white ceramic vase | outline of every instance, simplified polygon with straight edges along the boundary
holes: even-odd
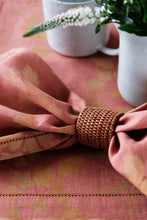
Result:
[[[138,106],[146,102],[147,102],[147,37],[138,36],[134,34],[130,34],[126,32],[122,31],[119,31],[120,36],[119,57],[118,78],[118,86],[120,93],[125,100],[129,103],[134,106]]]

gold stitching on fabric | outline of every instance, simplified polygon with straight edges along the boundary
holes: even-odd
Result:
[[[51,132],[46,132],[42,133],[34,135],[26,136],[13,139],[8,140],[6,141],[0,142],[0,145],[8,144],[12,142],[19,141],[27,139],[30,139],[35,137],[42,136],[49,134]]]
[[[137,196],[138,197],[145,196],[144,194],[140,193],[126,193],[118,194],[120,193],[112,194],[102,194],[104,193],[100,194],[102,193],[90,194],[33,194],[29,193],[31,194],[13,193],[15,194],[0,194],[0,197],[62,197],[60,198],[65,197],[133,197]]]
[[[96,194],[98,193],[94,194],[20,194],[22,193],[17,194],[13,193],[15,194],[0,194],[0,197],[124,197],[145,196],[144,194],[140,193],[132,193],[116,194],[118,193],[114,194],[100,194],[102,193]],[[41,133],[34,135],[26,136],[18,138],[7,140],[9,141],[0,142],[0,145],[7,144],[12,142],[19,141],[26,139],[29,139],[34,137],[43,136],[48,134],[51,132],[43,132],[45,133]]]

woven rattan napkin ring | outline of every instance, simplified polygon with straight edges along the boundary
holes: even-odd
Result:
[[[91,146],[97,148],[108,150],[109,144],[112,137],[114,135],[115,129],[120,117],[123,116],[123,113],[113,112],[115,111],[100,108],[96,107],[86,107],[80,114],[77,121],[76,126],[76,134],[79,142],[85,145]]]

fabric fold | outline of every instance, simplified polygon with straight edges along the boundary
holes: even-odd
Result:
[[[60,148],[70,146],[77,142],[75,135],[75,124],[81,110],[86,106],[85,101],[76,94],[70,91],[59,79],[48,65],[35,53],[28,49],[22,48],[18,48],[7,52],[0,57],[1,62],[0,65],[0,91],[0,143],[1,147],[0,152],[0,160],[2,160],[40,151],[42,150],[42,146],[44,143],[45,149]],[[45,137],[42,145],[39,141]]]
[[[128,112],[123,116],[119,119],[119,123],[116,128],[115,133],[115,134],[112,138],[109,147],[109,158],[112,165],[119,173],[125,177],[142,192],[147,195],[147,103],[145,103],[145,104],[132,110]]]

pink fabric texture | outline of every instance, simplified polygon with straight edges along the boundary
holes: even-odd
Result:
[[[0,152],[0,159],[3,160],[44,150],[50,149],[52,150],[65,148],[77,143],[75,125],[80,111],[86,106],[84,100],[74,93],[67,89],[65,85],[61,82],[46,63],[36,54],[30,50],[20,48],[22,49],[14,49],[2,55],[1,56],[1,71],[0,80],[1,84],[0,107],[0,136],[0,143],[1,147]],[[137,187],[139,188],[141,192],[147,195],[147,165],[146,160],[147,148],[147,103],[131,111],[120,118],[119,123],[116,128],[116,132],[111,141],[109,151],[109,159],[115,169],[124,176]]]

